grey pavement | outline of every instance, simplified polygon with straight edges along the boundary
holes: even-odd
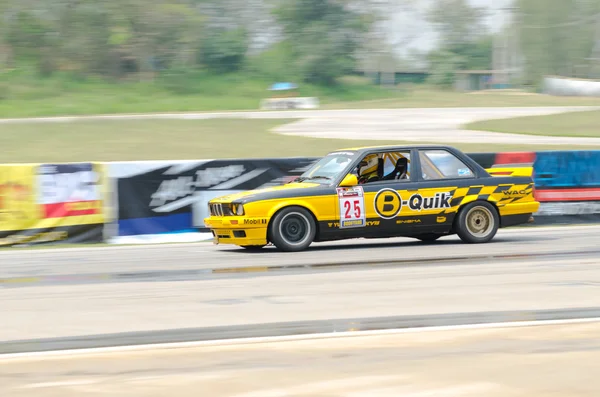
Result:
[[[432,244],[423,243],[415,239],[404,238],[382,239],[357,239],[337,242],[315,243],[305,252],[291,253],[278,252],[274,247],[267,247],[262,252],[254,253],[235,246],[227,245],[216,246],[208,242],[198,243],[130,246],[115,246],[88,248],[44,249],[27,250],[17,249],[0,250],[0,286],[4,284],[1,280],[8,278],[60,275],[92,275],[118,273],[153,272],[167,273],[179,270],[237,269],[243,267],[258,271],[267,266],[279,266],[343,264],[359,265],[380,262],[437,260],[478,256],[559,253],[578,251],[600,251],[600,225],[586,226],[530,227],[501,229],[491,243],[480,245],[463,244],[457,236],[444,237]]]
[[[364,266],[340,271],[305,270],[288,273],[256,273],[251,277],[245,274],[224,277],[175,281],[165,280],[118,282],[14,286],[0,286],[3,319],[0,335],[2,341],[38,338],[65,337],[110,333],[170,330],[186,328],[261,324],[296,321],[333,320],[337,319],[499,311],[564,309],[600,306],[600,261],[597,251],[577,257],[563,256],[503,260],[491,259],[468,260],[468,256],[477,250],[490,253],[495,249],[512,254],[526,253],[545,245],[547,251],[564,252],[597,248],[599,228],[557,228],[555,232],[530,230],[507,233],[504,242],[477,246],[452,243],[427,246],[426,250],[442,257],[449,255],[449,251],[461,252],[465,258],[451,263],[426,263],[393,267]],[[77,254],[45,251],[41,257],[29,256],[29,266],[63,266],[62,272],[73,272],[86,254],[95,255],[94,262],[80,267],[131,269],[152,259],[155,267],[166,271],[179,265],[193,266],[200,253],[191,248],[162,246],[152,248],[79,250]],[[372,248],[315,250],[306,253],[303,259],[307,264],[325,255],[338,259],[385,255],[390,261],[412,250],[416,258],[425,254],[424,246],[407,248],[400,243],[383,248],[376,243]],[[270,254],[252,255],[206,247],[206,251],[229,258],[229,264],[239,264],[245,260],[255,263],[283,263],[297,259],[299,255],[275,255],[268,261]],[[4,261],[9,255],[2,254],[2,269],[17,268],[19,260],[14,257],[10,264]],[[200,258],[195,263],[209,265]],[[144,250],[149,250],[145,256],[139,257]]]
[[[600,138],[555,137],[465,130],[462,126],[475,121],[509,118],[523,116],[547,115],[582,110],[599,109],[597,108],[493,108],[429,109],[400,109],[374,112],[360,111],[342,115],[333,114],[326,118],[308,117],[298,121],[275,128],[275,132],[282,134],[324,138],[364,139],[381,140],[398,140],[415,143],[444,144],[469,143],[509,144],[540,145],[600,145]],[[570,131],[565,131],[566,136]]]
[[[600,360],[600,323],[590,323],[490,329],[441,331],[401,334],[226,346],[219,346],[92,354],[53,358],[47,357],[0,361],[0,394],[12,397],[79,397],[89,395],[101,397],[162,397],[166,396],[257,397],[309,396],[336,397],[559,397],[597,397],[600,386],[598,367]]]

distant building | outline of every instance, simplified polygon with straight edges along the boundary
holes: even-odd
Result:
[[[510,88],[510,85],[502,82],[507,81],[507,76],[508,72],[504,71],[488,70],[460,70],[455,72],[455,89],[462,92],[477,91],[491,89],[503,89]]]

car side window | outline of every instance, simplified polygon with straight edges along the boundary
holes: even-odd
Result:
[[[421,165],[422,177],[426,180],[453,179],[462,178],[470,178],[474,177],[474,173],[464,162],[448,151],[436,149],[437,150],[423,150],[419,151],[419,157]]]
[[[410,181],[410,151],[394,151],[392,152],[387,152],[373,153],[368,155],[362,160],[357,169],[359,180],[359,184],[371,183],[396,180],[397,181]]]

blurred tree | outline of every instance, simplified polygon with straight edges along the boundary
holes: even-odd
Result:
[[[358,48],[364,35],[368,30],[370,23],[369,15],[351,8],[353,2],[337,0],[283,0],[274,12],[283,30],[284,39],[290,44],[293,56],[301,75],[302,81],[327,85],[334,85],[337,78],[353,71],[356,63],[355,52]]]
[[[439,0],[433,4],[428,13],[428,20],[439,35],[440,46],[431,52],[428,57],[431,76],[428,82],[445,87],[451,86],[454,81],[454,74],[455,70],[476,69],[490,69],[492,59],[492,39],[483,23],[486,13],[484,9],[472,6],[465,0]]]
[[[429,54],[428,59],[429,63],[430,63],[428,83],[445,88],[450,88],[454,84],[455,78],[455,72],[459,69],[461,64],[465,62],[463,58],[453,52],[444,50],[436,50],[438,51],[433,51]]]
[[[248,48],[248,36],[246,30],[242,28],[230,29],[219,27],[212,27],[207,30],[201,47],[200,58],[201,62],[214,72],[232,72],[240,70],[242,68]]]
[[[54,48],[51,48],[56,44],[54,27],[51,20],[45,15],[24,9],[20,9],[13,12],[9,20],[6,33],[7,37],[7,42],[16,58],[35,63],[40,73],[46,75],[51,74],[54,68],[55,54]]]
[[[467,0],[437,0],[430,9],[427,18],[439,35],[442,49],[449,49],[462,48],[473,43],[483,36],[487,34],[487,30],[484,24],[484,19],[486,15],[485,9],[478,7],[471,6]]]
[[[58,69],[70,71],[80,74],[95,74],[118,77],[133,72],[151,72],[179,65],[189,66],[193,64],[201,35],[202,19],[191,0],[107,0],[100,2],[93,0],[67,0],[59,2],[48,2],[41,0],[6,0],[2,3],[4,18],[0,33],[20,62],[35,62],[41,72],[48,74]]]
[[[519,33],[521,50],[524,58],[524,71],[525,79],[532,84],[539,85],[544,75],[555,75],[584,77],[586,72],[592,65],[590,58],[596,43],[595,35],[598,29],[600,17],[600,0],[568,0],[552,1],[551,7],[547,0],[515,0],[516,27]]]
[[[192,4],[185,0],[172,0],[168,1],[154,0],[112,0],[113,16],[111,27],[111,41],[113,45],[113,50],[117,52],[121,70],[141,72],[147,74],[175,67],[191,67],[195,61],[195,54],[200,43],[203,19],[194,9]]]

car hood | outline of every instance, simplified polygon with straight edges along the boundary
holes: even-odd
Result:
[[[212,199],[211,202],[218,202],[225,203],[241,201],[247,199],[259,198],[261,196],[267,195],[271,196],[272,193],[283,192],[297,191],[309,188],[315,188],[322,187],[322,184],[314,183],[301,182],[303,183],[289,183],[284,185],[265,188],[246,191],[223,196]]]

